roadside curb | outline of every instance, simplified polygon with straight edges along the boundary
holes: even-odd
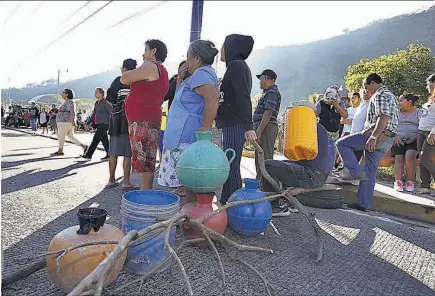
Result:
[[[2,126],[3,129],[5,129],[17,131],[22,133],[26,133],[27,134],[32,135],[32,132],[27,130],[10,127],[8,127]],[[59,138],[48,135],[36,134],[36,136],[38,136],[50,139],[55,140],[57,141],[58,139]],[[73,142],[66,139],[65,138],[65,142],[70,144],[74,144]],[[97,150],[101,151],[105,151],[103,148],[99,147],[97,147]]]
[[[385,213],[390,215],[413,220],[434,224],[435,222],[435,207],[424,205],[419,204],[401,200],[383,193],[375,191],[374,196],[370,209],[374,211]],[[343,188],[344,194],[344,202],[348,204],[356,202],[357,198],[357,187],[350,185],[339,185]]]

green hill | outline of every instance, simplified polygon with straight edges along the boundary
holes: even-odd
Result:
[[[357,62],[363,58],[372,58],[393,52],[399,49],[406,49],[409,43],[421,43],[435,51],[435,5],[428,10],[415,14],[399,16],[391,19],[376,22],[364,27],[340,36],[325,40],[314,42],[308,44],[266,48],[261,50],[254,51],[247,61],[253,73],[259,73],[266,68],[274,69],[278,75],[278,84],[283,95],[283,107],[291,101],[307,98],[313,92],[322,92],[331,84],[344,84],[344,77],[348,66]],[[77,97],[92,97],[96,86],[108,87],[114,78],[119,74],[119,69],[102,73],[67,82],[61,86],[73,88]],[[17,101],[28,100],[37,95],[48,93],[57,93],[57,84],[49,84],[44,86],[36,86],[19,89],[11,88],[11,99]],[[178,67],[178,63],[166,63],[169,72],[173,72]],[[257,80],[254,80],[253,95],[260,92]],[[7,96],[7,90],[2,90],[2,104]],[[223,72],[219,66],[219,76]],[[285,39],[285,30],[283,30],[283,39]]]

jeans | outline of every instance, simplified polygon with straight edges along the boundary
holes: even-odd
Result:
[[[284,188],[291,187],[298,187],[308,189],[312,189],[319,188],[323,186],[326,180],[327,176],[321,171],[317,169],[308,167],[286,160],[282,161],[276,160],[265,160],[265,166],[266,170],[273,179],[282,183]],[[263,191],[268,192],[275,192],[275,190],[270,183],[266,180],[264,180],[263,187]]]
[[[35,132],[37,131],[37,118],[31,118],[30,120],[32,131]]]
[[[337,148],[345,168],[347,168],[352,176],[358,176],[365,172],[368,179],[360,181],[357,194],[357,204],[367,209],[370,208],[371,201],[373,200],[374,190],[376,179],[376,174],[379,163],[383,156],[392,146],[393,142],[393,138],[388,138],[385,140],[377,143],[375,152],[369,152],[365,150],[366,140],[362,133],[357,133],[345,137],[337,141]],[[364,150],[365,159],[364,162],[363,167],[360,166],[354,152],[359,150]]]

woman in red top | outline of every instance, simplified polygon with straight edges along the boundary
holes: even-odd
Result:
[[[165,68],[162,64],[165,60],[167,56],[167,49],[165,44],[159,40],[152,39],[145,42],[145,51],[143,55],[144,63],[139,67],[133,70],[123,72],[120,82],[126,85],[130,85],[130,91],[125,102],[125,111],[129,124],[129,134],[132,150],[132,171],[142,173],[141,188],[143,190],[152,189],[160,130],[161,120],[161,107],[169,85],[168,74]]]

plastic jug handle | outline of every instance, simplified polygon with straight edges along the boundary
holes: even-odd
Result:
[[[170,150],[170,155],[174,162],[177,162],[177,159],[175,158],[174,153],[179,152],[180,152],[180,149],[178,148],[174,148]]]
[[[227,153],[230,152],[232,152],[232,156],[229,161],[229,163],[230,165],[236,156],[236,153],[234,149],[230,148],[229,148],[224,151],[226,152],[224,152],[227,157],[228,157]]]

